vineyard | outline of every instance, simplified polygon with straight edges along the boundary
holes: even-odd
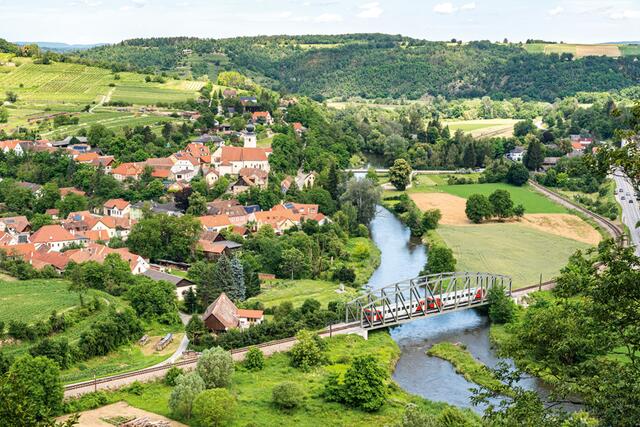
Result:
[[[59,63],[44,65],[27,62],[17,67],[4,67],[4,72],[0,73],[0,92],[12,91],[18,94],[20,101],[46,103],[88,103],[100,101],[103,95],[107,94],[111,88],[115,87],[113,100],[141,104],[151,104],[159,102],[171,102],[182,101],[196,98],[197,92],[204,83],[200,82],[172,82],[168,84],[148,83],[144,81],[145,75],[130,73],[121,73],[118,80],[110,70],[77,64]]]

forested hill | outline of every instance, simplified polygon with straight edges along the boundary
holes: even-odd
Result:
[[[333,36],[291,36],[247,37],[215,40],[211,39],[176,38],[137,39],[76,53],[78,58],[110,66],[148,71],[190,72],[196,77],[203,74],[212,75],[222,69],[233,69],[250,74],[253,78],[275,89],[317,97],[358,96],[369,98],[402,97],[415,99],[425,95],[442,95],[448,98],[490,96],[495,99],[518,97],[551,101],[558,97],[570,96],[581,91],[603,91],[619,89],[640,84],[640,62],[633,56],[620,58],[592,57],[573,59],[571,55],[549,55],[529,53],[517,44],[497,44],[488,42],[454,43],[435,42],[381,34],[361,34]]]
[[[9,42],[4,39],[0,38],[0,53],[18,53],[20,49],[19,48],[18,46]]]

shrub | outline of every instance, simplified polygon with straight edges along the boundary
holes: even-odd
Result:
[[[197,425],[204,427],[211,427],[229,425],[233,419],[236,405],[236,400],[226,389],[217,388],[209,390],[205,390],[197,396],[193,404],[193,414],[196,420]]]
[[[343,266],[336,270],[333,275],[333,279],[336,281],[343,282],[349,284],[353,284],[356,278],[356,275],[353,269],[348,267]]]
[[[37,344],[29,349],[29,353],[33,356],[44,356],[56,362],[61,369],[67,369],[70,365],[72,361],[72,354],[71,349],[67,340],[63,338],[56,340],[45,338]]]
[[[474,424],[470,422],[460,410],[456,408],[448,406],[440,413],[436,419],[436,425],[443,427],[470,427],[474,425]]]
[[[427,261],[421,274],[436,274],[455,271],[457,262],[451,249],[447,247],[439,245],[434,245],[429,248]]]
[[[514,303],[509,296],[506,295],[503,287],[492,287],[488,293],[488,302],[490,303],[489,310],[489,316],[492,321],[499,324],[508,323],[515,317],[516,307]]]
[[[264,356],[262,352],[259,348],[255,347],[251,347],[248,351],[245,358],[244,362],[244,366],[248,369],[253,371],[262,370],[264,366]]]
[[[316,334],[302,329],[296,336],[298,341],[289,352],[291,359],[291,365],[304,371],[308,371],[312,367],[322,364],[326,360],[325,353],[327,344]]]
[[[227,387],[230,383],[234,368],[233,361],[230,352],[226,351],[220,347],[204,350],[197,363],[196,370],[203,380],[208,389]]]
[[[296,383],[288,381],[279,384],[274,387],[272,391],[272,401],[279,409],[294,409],[300,406],[302,402],[304,393],[303,389]]]
[[[169,386],[175,386],[177,378],[185,372],[183,370],[174,366],[172,366],[167,372],[165,375],[164,379],[164,383]]]
[[[438,226],[438,224],[442,216],[440,209],[435,209],[433,210],[428,210],[423,214],[422,223],[422,227],[424,231],[435,230]]]
[[[509,168],[506,178],[507,183],[518,186],[522,186],[528,181],[529,177],[529,172],[527,168],[523,164],[519,163],[513,163]]]
[[[191,372],[189,373],[178,376],[175,381],[176,384],[171,393],[168,404],[172,413],[180,417],[190,419],[192,414],[194,402],[197,396],[203,392],[206,388],[205,383],[201,377],[195,372]]]
[[[369,412],[377,411],[384,403],[386,399],[387,389],[386,383],[388,376],[388,372],[378,362],[373,356],[368,355],[356,357],[351,365],[345,373],[343,387],[343,398],[345,403],[351,406],[360,408]]]

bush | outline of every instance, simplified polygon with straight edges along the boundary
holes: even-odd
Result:
[[[67,340],[63,338],[56,340],[45,338],[37,344],[29,349],[29,353],[33,356],[44,356],[56,362],[61,369],[68,369],[72,361],[72,355],[71,348]]]
[[[435,209],[433,210],[427,210],[424,214],[422,220],[422,227],[424,231],[435,230],[438,226],[438,224],[442,216],[440,209]]]
[[[255,371],[263,369],[264,365],[264,356],[262,352],[259,348],[255,347],[251,347],[248,351],[245,357],[244,365],[247,369]]]
[[[164,379],[164,383],[169,386],[175,386],[177,378],[185,372],[183,370],[174,366],[172,366],[167,372],[165,375]]]
[[[336,281],[343,282],[348,284],[352,284],[356,281],[356,276],[355,271],[351,268],[343,266],[336,270],[333,275],[333,279]]]
[[[97,408],[106,405],[110,403],[108,394],[104,390],[91,393],[85,394],[77,398],[65,401],[62,412],[65,413],[74,413],[81,412]]]
[[[457,262],[451,249],[444,246],[436,245],[429,248],[427,261],[421,274],[436,274],[455,271]]]
[[[196,371],[204,381],[207,389],[227,387],[230,383],[234,368],[232,357],[230,352],[226,351],[220,347],[213,348],[204,350],[197,363]]]
[[[301,330],[296,336],[298,341],[289,352],[291,359],[292,366],[307,372],[312,367],[320,365],[325,362],[326,358],[325,353],[327,345],[318,335],[306,330]]]
[[[294,409],[300,406],[302,402],[304,393],[303,389],[296,383],[288,381],[279,384],[274,387],[272,391],[272,402],[280,409],[285,409],[289,410]]]
[[[515,317],[516,309],[515,303],[511,299],[510,297],[506,295],[503,287],[494,287],[489,290],[488,296],[489,308],[489,316],[492,322],[500,324],[508,323]]]
[[[522,186],[528,181],[529,177],[529,172],[527,168],[523,164],[519,163],[513,163],[509,168],[506,178],[507,183],[518,186]]]
[[[236,405],[236,400],[226,389],[217,388],[204,391],[197,396],[193,404],[193,414],[196,420],[197,425],[204,427],[212,427],[229,425],[233,419]]]
[[[178,376],[175,381],[176,384],[171,393],[168,404],[172,413],[182,418],[190,419],[193,411],[193,404],[198,395],[202,393],[206,388],[205,383],[201,377],[195,372],[191,372],[189,373]]]
[[[387,370],[379,364],[373,356],[368,355],[356,357],[351,365],[345,374],[344,379],[342,396],[346,404],[371,412],[376,411],[383,405],[386,399],[387,389],[386,383],[388,376]]]

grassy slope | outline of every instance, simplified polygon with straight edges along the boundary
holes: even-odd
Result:
[[[338,283],[318,280],[279,280],[263,286],[263,291],[259,296],[249,299],[248,302],[257,301],[262,302],[267,307],[274,307],[286,301],[290,301],[296,307],[301,305],[307,299],[317,299],[325,308],[328,302],[344,299],[347,299],[356,292],[347,287],[347,292],[341,294],[335,293],[339,286]]]
[[[68,282],[60,280],[2,281],[0,283],[0,301],[2,305],[0,312],[0,320],[7,324],[11,320],[19,320],[29,323],[47,319],[53,310],[64,312],[80,305],[78,295],[67,291]],[[62,372],[62,380],[67,383],[91,379],[95,375],[100,377],[142,368],[156,364],[167,358],[177,347],[182,335],[177,335],[173,343],[161,352],[153,352],[153,346],[161,336],[169,332],[175,332],[175,328],[152,324],[146,326],[146,332],[152,338],[144,349],[136,344],[124,346],[106,356],[93,358],[76,364],[72,367]],[[98,297],[105,303],[101,310],[88,316],[61,333],[53,335],[54,338],[65,338],[71,343],[76,343],[82,333],[92,324],[105,317],[110,307],[122,308],[129,305],[121,299],[97,290],[89,290],[86,300]],[[3,353],[11,357],[18,357],[26,353],[35,342],[19,342],[14,344],[2,346]]]
[[[399,419],[407,403],[411,402],[436,415],[445,408],[445,404],[429,402],[404,392],[392,383],[387,404],[377,413],[367,413],[349,408],[337,403],[326,403],[320,396],[325,379],[330,372],[343,372],[354,357],[367,354],[374,354],[383,365],[391,372],[400,352],[397,345],[386,332],[371,333],[368,341],[354,335],[334,337],[328,340],[330,364],[305,373],[290,367],[288,356],[282,352],[266,359],[264,369],[259,372],[248,372],[238,365],[232,381],[231,392],[239,399],[233,426],[245,426],[249,422],[258,426],[288,425],[305,426],[316,426],[320,424],[335,426],[352,426],[391,425]],[[171,391],[170,387],[157,383],[144,386],[144,393],[140,396],[123,391],[108,394],[109,402],[123,400],[136,407],[167,416],[171,416],[167,403]],[[283,412],[276,409],[271,402],[271,392],[273,387],[283,381],[292,381],[298,383],[306,391],[303,406],[291,412]],[[465,411],[470,420],[479,420],[469,411]]]
[[[437,232],[453,251],[458,262],[457,269],[461,271],[490,272],[511,275],[514,287],[524,287],[538,283],[541,273],[543,282],[554,278],[565,265],[569,257],[578,249],[587,249],[588,245],[569,239],[542,232],[522,225],[509,223],[510,224],[484,224],[476,226],[440,226]]]
[[[427,352],[427,355],[437,357],[450,362],[455,368],[457,373],[461,374],[469,381],[488,388],[494,391],[505,392],[505,387],[484,364],[476,360],[471,353],[461,346],[448,342],[442,342],[432,346]]]

